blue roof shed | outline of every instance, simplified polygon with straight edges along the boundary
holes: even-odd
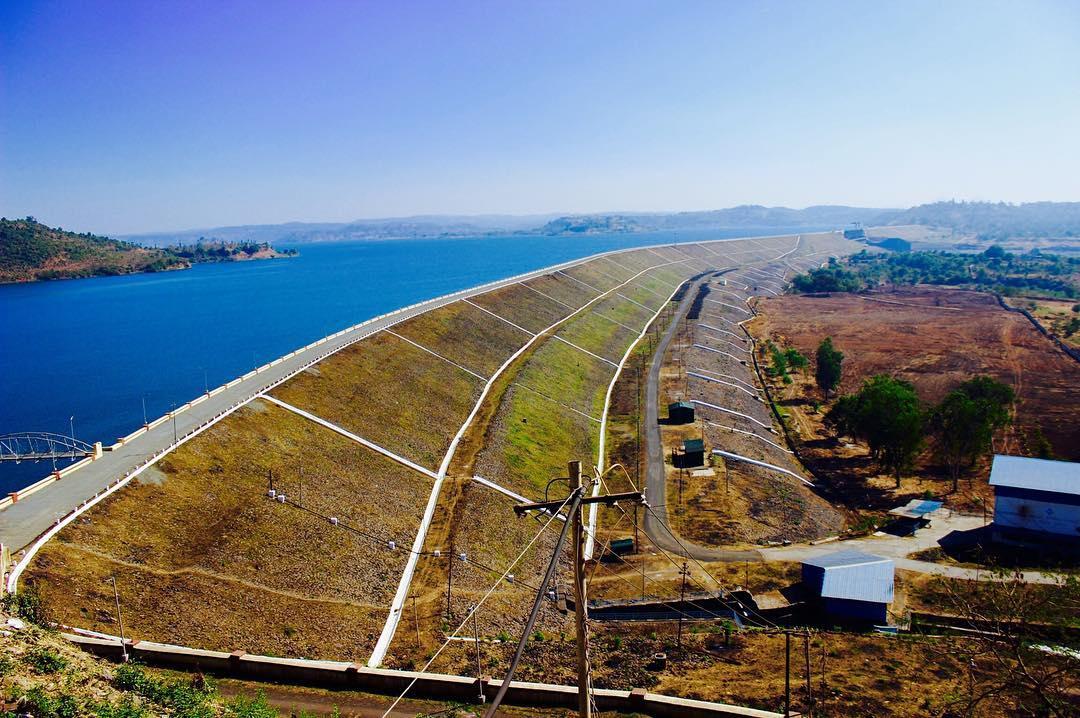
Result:
[[[851,549],[845,549],[802,561],[802,576],[804,585],[813,597],[819,601],[825,615],[833,621],[883,624],[887,622],[887,608],[894,598],[894,564],[892,560]]]

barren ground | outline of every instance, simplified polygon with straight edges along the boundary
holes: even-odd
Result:
[[[1080,376],[1080,366],[1037,332],[1023,316],[1002,310],[992,296],[974,292],[921,287],[865,296],[840,294],[824,297],[792,296],[774,297],[758,300],[759,318],[748,326],[760,341],[770,338],[780,346],[794,346],[811,358],[822,337],[831,336],[836,347],[845,353],[841,392],[854,392],[865,378],[884,372],[912,382],[924,403],[933,404],[963,381],[984,373],[1012,386],[1019,396],[1015,425],[995,441],[996,452],[1032,455],[1034,432],[1041,430],[1060,459],[1080,460],[1080,425],[1076,421],[1076,383]],[[937,495],[949,494],[951,486],[929,450],[921,457],[913,478],[905,478],[901,490],[894,490],[892,478],[880,476],[861,446],[837,443],[821,423],[825,408],[814,409],[821,399],[809,371],[787,387],[773,386],[781,392],[783,409],[791,416],[791,425],[801,433],[804,454],[814,473],[828,480],[838,499],[854,507],[888,509],[928,490]],[[952,508],[978,510],[991,493],[985,483],[989,467],[985,461],[970,481],[962,481],[960,495],[948,497]]]

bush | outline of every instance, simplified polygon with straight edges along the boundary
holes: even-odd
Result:
[[[141,697],[174,709],[174,715],[183,718],[211,718],[215,715],[211,705],[211,700],[215,694],[213,687],[205,682],[199,674],[188,681],[159,679],[146,673],[142,667],[135,664],[125,664],[118,667],[114,675],[113,683],[118,689],[130,691]]]
[[[278,714],[268,703],[264,694],[260,693],[256,697],[237,696],[228,703],[223,715],[229,718],[277,718]]]
[[[43,602],[35,585],[31,584],[25,586],[16,594],[5,594],[0,602],[5,611],[22,619],[40,626],[47,626],[48,622],[45,612]]]
[[[30,665],[39,673],[48,674],[56,673],[64,669],[68,663],[67,659],[61,656],[54,650],[46,648],[37,648],[29,653],[24,660]]]
[[[21,697],[20,706],[23,711],[34,718],[75,718],[80,715],[79,706],[75,699],[69,695],[63,695],[55,697],[49,695],[40,687],[35,687]],[[6,715],[16,715],[14,712]]]

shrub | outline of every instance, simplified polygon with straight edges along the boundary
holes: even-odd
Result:
[[[31,584],[25,586],[16,594],[5,594],[0,602],[6,611],[22,619],[40,626],[46,626],[48,622],[41,597],[35,585]]]
[[[30,665],[39,673],[48,674],[56,673],[64,669],[68,663],[67,659],[61,656],[54,650],[46,648],[37,648],[29,653],[24,660]]]

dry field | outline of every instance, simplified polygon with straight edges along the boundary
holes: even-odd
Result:
[[[1067,344],[1076,348],[1080,348],[1080,331],[1075,331],[1071,334],[1068,333],[1070,323],[1075,319],[1080,319],[1080,312],[1075,311],[1074,307],[1080,305],[1076,299],[1070,300],[1057,300],[1038,297],[1023,297],[1009,300],[1012,304],[1029,310],[1037,319],[1043,327]]]
[[[865,378],[884,372],[912,382],[924,403],[933,404],[964,380],[984,373],[1012,386],[1019,396],[1014,426],[994,442],[996,452],[1031,455],[1036,431],[1044,433],[1058,458],[1080,460],[1080,425],[1076,421],[1076,384],[1080,374],[1080,366],[1037,332],[1023,316],[1002,310],[992,296],[974,292],[917,287],[869,297],[846,295],[823,297],[789,296],[759,300],[759,319],[749,326],[759,340],[770,338],[780,346],[793,346],[812,357],[818,343],[827,335],[844,354],[842,392],[854,392]],[[838,500],[861,508],[886,509],[928,491],[942,496],[952,489],[929,449],[921,459],[913,478],[905,479],[901,490],[894,490],[891,478],[880,476],[860,445],[838,445],[822,424],[824,407],[818,412],[812,403],[821,399],[810,377],[794,376],[794,383],[783,390],[781,403],[804,442],[805,456],[815,474],[827,478]],[[983,465],[974,481],[962,481],[960,495],[948,497],[952,508],[976,509],[991,495],[985,482],[989,465]]]

